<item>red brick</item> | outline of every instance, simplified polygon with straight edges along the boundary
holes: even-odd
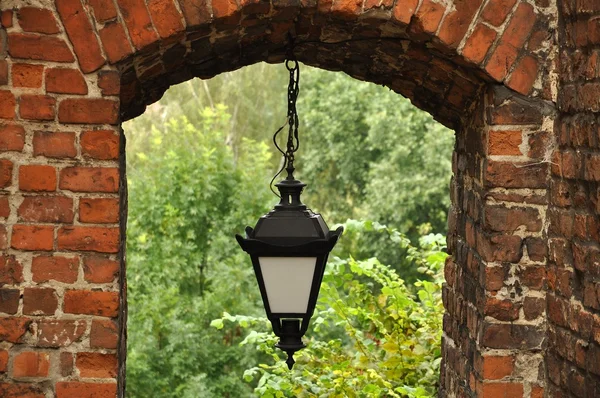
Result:
[[[158,36],[154,29],[144,0],[117,0],[118,5],[121,10],[124,19],[129,32],[130,37],[134,45],[138,50],[158,40]]]
[[[53,249],[53,227],[47,226],[23,225],[14,225],[12,234],[11,247],[15,249],[24,250],[30,250],[49,251]]]
[[[17,378],[28,377],[44,377],[48,376],[50,364],[50,358],[48,353],[36,352],[27,351],[16,354],[13,361],[13,377]]]
[[[5,225],[0,225],[0,249],[3,250],[8,248],[8,232]]]
[[[490,380],[498,380],[511,375],[514,369],[514,357],[510,356],[483,356],[483,371],[482,375],[483,379]]]
[[[91,158],[105,160],[111,160],[118,159],[119,155],[119,137],[113,130],[97,130],[93,131],[86,131],[82,133],[80,141],[83,155]]]
[[[56,68],[50,68],[46,70],[46,91],[50,93],[79,94],[84,95],[88,93],[88,87],[82,74],[78,69]]]
[[[482,2],[482,0],[454,0],[454,10],[445,17],[438,34],[439,39],[449,47],[452,48],[457,48],[467,32],[472,21]]]
[[[119,272],[119,262],[102,257],[96,256],[88,256],[84,258],[84,279],[90,283],[112,283],[115,279]]]
[[[103,320],[93,319],[90,334],[90,346],[93,348],[116,349],[118,340],[118,330],[116,322],[109,320]]]
[[[11,68],[12,82],[14,87],[39,88],[42,84],[44,65],[38,65],[24,64],[14,63]]]
[[[50,288],[25,288],[23,296],[23,313],[27,315],[54,315],[58,305],[58,301],[55,290]]]
[[[76,366],[81,377],[98,378],[112,378],[116,376],[117,372],[117,357],[113,354],[107,354],[92,352],[79,352],[76,357]]]
[[[392,15],[394,20],[398,21],[404,24],[409,24],[411,19],[414,14],[419,2],[418,0],[408,0],[404,1],[396,1],[395,4]]]
[[[73,203],[73,199],[65,197],[30,196],[25,197],[18,210],[19,220],[27,222],[48,223],[72,223],[74,218]]]
[[[189,28],[203,24],[211,20],[211,16],[209,8],[209,2],[203,2],[199,3],[195,0],[179,0],[179,3],[183,12],[186,21]]]
[[[8,125],[0,126],[0,151],[16,151],[20,152],[23,150],[25,141],[25,131],[23,127],[19,125],[12,125]]]
[[[446,8],[445,6],[430,0],[423,0],[411,23],[411,28],[415,30],[431,34],[435,33],[445,12]]]
[[[9,314],[13,315],[17,313],[20,300],[20,289],[0,289],[0,312],[2,313]]]
[[[516,188],[546,188],[546,165],[532,164],[516,164],[509,162],[500,162],[488,160],[486,169],[484,175],[484,181],[486,186],[493,187]]]
[[[48,348],[55,348],[68,346],[79,341],[86,331],[87,325],[85,320],[66,320],[44,319],[38,323],[37,338],[37,346]]]
[[[46,396],[43,392],[40,384],[18,383],[19,384],[7,383],[0,383],[0,393],[3,398],[45,398]]]
[[[503,81],[515,61],[517,57],[517,50],[511,45],[504,43],[500,43],[496,48],[486,65],[485,69],[489,75],[498,81]]]
[[[55,119],[55,109],[56,99],[52,97],[41,95],[21,95],[19,102],[19,111],[21,118],[32,120],[46,120],[50,121]]]
[[[181,21],[182,16],[174,5],[173,0],[148,0],[148,8],[157,31],[161,38],[167,38],[182,31],[184,27]]]
[[[486,21],[495,26],[499,26],[503,23],[510,12],[513,8],[517,0],[490,0],[484,8],[481,15],[482,19]]]
[[[79,218],[80,222],[89,223],[116,223],[119,219],[119,199],[114,199],[100,198],[96,199],[88,198],[83,198],[80,200],[79,211]]]
[[[532,89],[538,74],[538,60],[532,56],[527,55],[518,62],[508,81],[508,86],[519,93],[526,95],[530,93]]]
[[[522,143],[522,131],[518,130],[493,130],[489,132],[488,141],[488,154],[491,155],[518,156],[522,155],[521,151],[519,147]]]
[[[48,36],[44,36],[33,34],[12,33],[8,35],[8,50],[10,55],[15,58],[19,58],[60,62],[73,62],[75,59],[70,49],[62,39]]]
[[[0,350],[0,373],[4,373],[8,371],[8,361],[9,357],[8,355],[8,351],[4,350]]]
[[[49,34],[55,34],[60,32],[57,22],[51,10],[32,7],[22,7],[17,12],[17,17],[20,27],[26,32],[33,32]]]
[[[89,0],[88,3],[92,6],[94,15],[97,21],[101,23],[108,21],[117,17],[117,12],[113,2],[113,0]]]
[[[0,90],[0,118],[7,119],[14,119],[15,115],[16,104],[16,100],[12,92],[5,90]]]
[[[74,361],[73,354],[69,352],[61,352],[60,357],[60,372],[61,376],[66,377],[72,375],[74,367]]]
[[[497,398],[523,398],[523,384],[510,382],[505,383],[484,383],[482,389],[482,397]]]
[[[13,16],[13,10],[9,9],[5,9],[7,10],[0,11],[0,24],[5,28],[9,28],[13,26],[13,20],[12,22]]]
[[[4,159],[0,159],[0,188],[4,188],[12,185],[12,181],[13,163],[9,160]]]
[[[97,398],[114,397],[117,393],[117,383],[96,383],[74,382],[56,382],[56,398]]]
[[[119,296],[118,292],[91,291],[79,290],[66,290],[64,296],[64,302],[63,309],[65,313],[93,315],[108,317],[115,317],[118,315],[119,301]]]
[[[504,43],[512,45],[514,48],[519,49],[524,45],[536,21],[536,15],[534,11],[533,6],[526,2],[521,2],[513,15],[502,36],[501,41]]]
[[[52,280],[65,283],[74,283],[77,279],[78,275],[79,261],[79,257],[47,256],[38,256],[33,258],[31,271],[33,281],[38,283],[50,281]]]
[[[119,228],[88,227],[63,227],[58,230],[58,248],[62,250],[91,251],[105,253],[117,253],[119,250]]]
[[[501,321],[513,321],[519,318],[520,305],[515,303],[510,300],[503,300],[497,299],[493,297],[488,297],[485,302],[484,315]]]
[[[101,67],[105,62],[98,41],[94,32],[87,13],[84,9],[80,0],[55,0],[57,10],[63,23],[78,59],[82,70],[85,73],[93,72]]]
[[[102,96],[118,95],[120,91],[120,76],[118,72],[114,71],[100,71],[98,79],[98,86],[102,91]]]
[[[125,33],[123,26],[117,22],[109,22],[99,32],[102,44],[110,62],[114,64],[130,55],[133,51]]]
[[[103,99],[77,99],[69,98],[60,102],[58,116],[61,123],[101,124],[116,124],[118,120],[118,101]]]
[[[6,284],[10,285],[17,284],[23,281],[23,268],[19,261],[16,260],[15,256],[11,255],[0,255],[0,284]]]
[[[11,343],[21,343],[24,336],[27,332],[32,321],[29,319],[22,317],[0,317],[0,341],[5,341]]]
[[[0,86],[9,84],[8,83],[8,64],[6,60],[0,60]]]
[[[117,192],[119,187],[119,172],[117,168],[85,167],[68,167],[61,170],[60,175],[60,189],[78,192]]]
[[[9,202],[7,197],[0,197],[0,218],[8,218],[10,215],[10,207]]]
[[[47,192],[56,190],[57,180],[55,167],[43,165],[23,165],[19,167],[19,189],[23,191],[45,191]]]
[[[496,32],[492,29],[480,23],[475,28],[467,40],[461,54],[468,60],[475,63],[479,63],[483,61],[496,37]]]
[[[77,155],[77,151],[75,147],[75,132],[58,132],[38,131],[34,133],[33,142],[33,150],[35,156],[44,156],[54,158],[73,158]]]

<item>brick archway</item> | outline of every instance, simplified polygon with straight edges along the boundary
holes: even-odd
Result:
[[[600,385],[600,292],[596,259],[597,201],[590,198],[600,177],[600,164],[593,152],[598,138],[592,111],[598,110],[596,83],[584,83],[599,77],[593,50],[600,38],[582,39],[587,27],[593,31],[600,9],[594,2],[563,1],[558,8],[553,0],[212,0],[3,0],[0,6],[0,216],[4,222],[0,228],[0,396],[106,397],[124,394],[126,312],[124,246],[126,195],[123,140],[119,123],[140,114],[170,86],[194,77],[205,78],[260,61],[282,62],[290,33],[295,37],[297,57],[305,63],[383,85],[407,97],[457,133],[448,241],[451,257],[446,266],[444,337],[440,396],[525,397],[557,396],[558,392],[596,396]],[[556,35],[558,15],[566,34]]]

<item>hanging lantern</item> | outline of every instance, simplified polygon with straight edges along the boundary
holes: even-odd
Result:
[[[300,201],[303,188],[307,185],[294,178],[294,154],[299,147],[298,132],[298,121],[296,106],[299,78],[299,66],[296,60],[287,60],[285,64],[291,75],[288,90],[288,121],[289,129],[286,152],[282,150],[277,143],[277,137],[283,127],[276,132],[273,138],[274,144],[284,157],[284,164],[273,180],[285,169],[287,173],[287,177],[275,185],[279,192],[280,201],[273,210],[260,218],[254,228],[246,227],[246,238],[236,234],[237,240],[244,251],[250,255],[267,316],[271,323],[275,334],[280,339],[276,346],[288,354],[287,364],[290,370],[294,365],[293,353],[305,347],[302,337],[306,332],[316,304],[328,256],[343,231],[342,226],[334,231],[330,231],[321,215],[310,210]]]

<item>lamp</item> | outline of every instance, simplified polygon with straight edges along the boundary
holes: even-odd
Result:
[[[284,157],[284,162],[282,167],[272,180],[271,184],[285,168],[287,177],[275,185],[279,192],[280,202],[267,214],[261,217],[254,228],[246,227],[246,238],[236,234],[236,238],[242,249],[250,255],[267,316],[271,323],[275,334],[280,339],[276,346],[288,354],[286,363],[291,371],[294,362],[293,354],[306,346],[301,339],[306,332],[316,304],[328,256],[343,231],[342,226],[334,231],[330,231],[321,215],[310,210],[301,201],[300,195],[306,184],[294,178],[294,154],[299,147],[298,132],[298,118],[296,110],[296,101],[298,94],[299,66],[297,61],[288,59],[285,63],[290,75],[288,91],[288,119],[289,131],[286,152],[282,150],[277,143],[277,136],[284,126],[277,131],[273,138],[274,144]]]

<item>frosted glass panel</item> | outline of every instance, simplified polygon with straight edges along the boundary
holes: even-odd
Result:
[[[314,273],[316,264],[316,257],[259,257],[259,261],[272,314],[273,313],[306,313]]]

